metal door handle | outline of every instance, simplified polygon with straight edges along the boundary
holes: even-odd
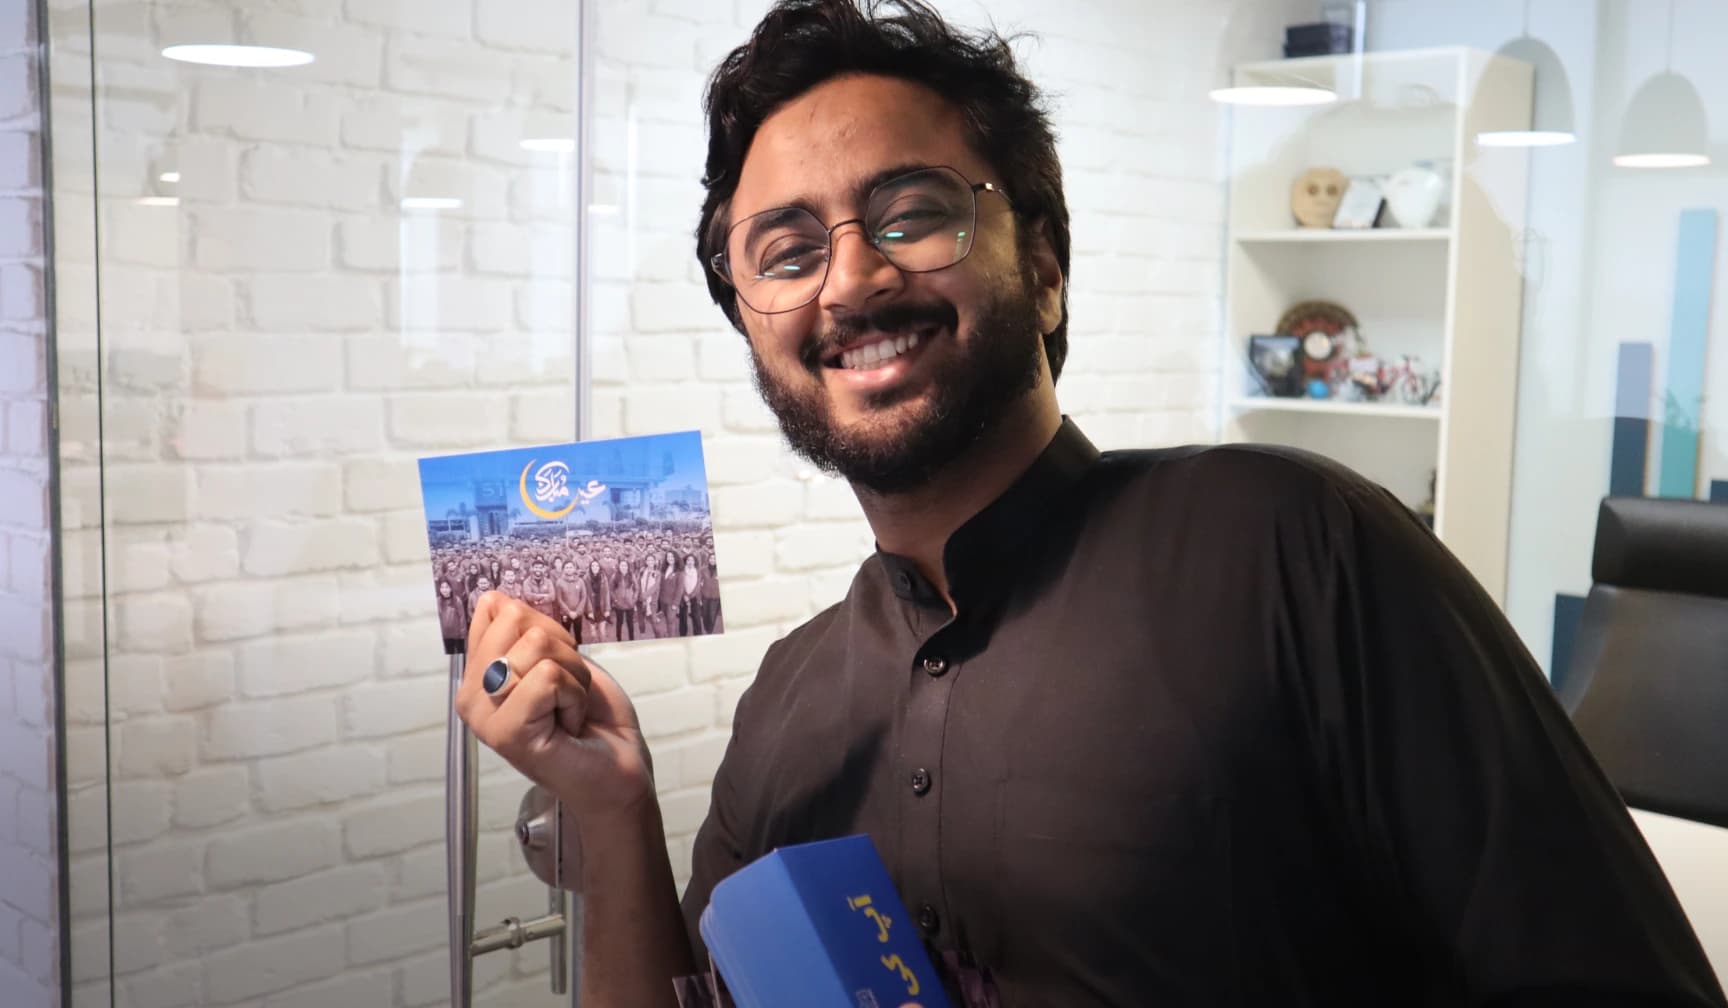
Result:
[[[576,932],[576,916],[569,911],[565,881],[575,876],[575,865],[566,865],[563,856],[563,817],[557,801],[541,787],[534,786],[523,796],[515,832],[531,871],[548,886],[547,913],[527,920],[514,917],[477,931],[474,924],[477,818],[476,740],[455,712],[455,696],[463,673],[464,655],[450,655],[450,702],[447,735],[446,830],[451,998],[451,1008],[473,1008],[473,960],[482,955],[544,939],[550,940],[550,983],[552,994],[569,994],[572,1008],[576,1008],[579,996],[569,982],[569,950]]]

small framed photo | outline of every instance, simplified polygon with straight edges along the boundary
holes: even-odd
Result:
[[[1251,335],[1248,342],[1248,360],[1250,376],[1256,395],[1293,398],[1302,394],[1303,369],[1300,339],[1291,335]]]
[[[1376,227],[1384,206],[1384,192],[1378,179],[1365,176],[1355,176],[1350,179],[1333,219],[1332,227],[1343,229],[1370,229]]]

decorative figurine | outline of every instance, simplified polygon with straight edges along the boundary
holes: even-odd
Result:
[[[1304,172],[1296,178],[1292,186],[1290,201],[1293,215],[1302,228],[1331,228],[1349,180],[1344,173],[1334,167],[1315,167]]]
[[[1397,227],[1411,229],[1431,227],[1445,196],[1446,181],[1438,172],[1424,164],[1419,163],[1396,172],[1386,183],[1384,190],[1387,211]]]
[[[1383,379],[1383,369],[1380,359],[1370,354],[1363,353],[1351,358],[1348,363],[1349,389],[1356,401],[1371,402],[1377,401],[1384,392]]]
[[[1331,390],[1347,382],[1347,361],[1353,356],[1364,351],[1355,317],[1346,309],[1332,302],[1315,300],[1302,302],[1288,309],[1277,322],[1277,332],[1301,339],[1303,376],[1305,383],[1319,378]]]

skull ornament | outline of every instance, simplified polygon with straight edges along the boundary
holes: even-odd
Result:
[[[1340,170],[1330,167],[1315,167],[1306,171],[1296,178],[1291,191],[1291,210],[1300,226],[1306,228],[1330,228],[1347,185],[1347,178]]]

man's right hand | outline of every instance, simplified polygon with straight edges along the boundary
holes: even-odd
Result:
[[[565,803],[573,820],[581,829],[641,813],[655,803],[651,759],[633,707],[625,693],[605,671],[579,654],[570,635],[554,620],[521,601],[494,590],[481,596],[469,628],[466,668],[456,699],[456,711],[481,742],[498,753],[513,767]],[[499,691],[488,695],[481,684],[486,666],[499,657],[508,658],[511,674]]]

